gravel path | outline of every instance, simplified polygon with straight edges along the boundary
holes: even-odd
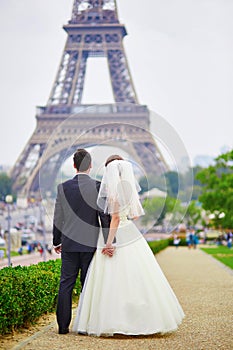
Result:
[[[54,314],[49,325],[42,327],[38,330],[30,337],[24,340],[20,340],[18,344],[13,347],[9,347],[5,346],[4,349],[20,350],[21,349],[30,350],[34,349],[38,350],[47,349],[56,350],[60,349],[99,350],[119,350],[123,349],[142,350],[182,350],[213,350],[217,349],[226,350],[233,350],[233,276],[232,272],[216,261],[213,258],[199,250],[190,250],[181,247],[177,249],[170,247],[158,254],[156,258],[175,292],[184,310],[186,316],[182,324],[176,332],[168,335],[158,335],[142,337],[116,336],[108,338],[101,338],[78,335],[73,333],[62,335],[57,335],[57,327]]]

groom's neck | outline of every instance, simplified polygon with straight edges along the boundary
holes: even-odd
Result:
[[[84,174],[89,175],[90,171],[90,167],[89,169],[85,171],[82,171],[76,170],[77,175],[78,174]]]

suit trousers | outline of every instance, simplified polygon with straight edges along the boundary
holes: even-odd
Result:
[[[87,271],[94,254],[94,252],[62,252],[62,262],[60,282],[56,312],[59,329],[68,329],[71,321],[72,313],[72,292],[76,282],[77,277],[80,270],[80,274],[81,286],[83,287]]]

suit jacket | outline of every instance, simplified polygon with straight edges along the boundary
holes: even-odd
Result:
[[[58,185],[57,192],[57,196],[55,206],[53,226],[53,245],[56,246],[62,243],[62,250],[66,252],[91,252],[95,251],[100,231],[100,223],[101,223],[103,234],[106,242],[109,230],[109,226],[111,220],[109,215],[103,213],[97,206],[97,198],[100,186],[100,182],[93,179],[86,174],[78,174],[72,179]]]

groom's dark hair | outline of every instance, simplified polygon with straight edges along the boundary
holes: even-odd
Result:
[[[81,171],[86,171],[90,168],[91,162],[91,156],[89,152],[88,152],[84,149],[77,149],[77,150],[74,155],[73,158],[74,165],[77,170],[83,172]]]

